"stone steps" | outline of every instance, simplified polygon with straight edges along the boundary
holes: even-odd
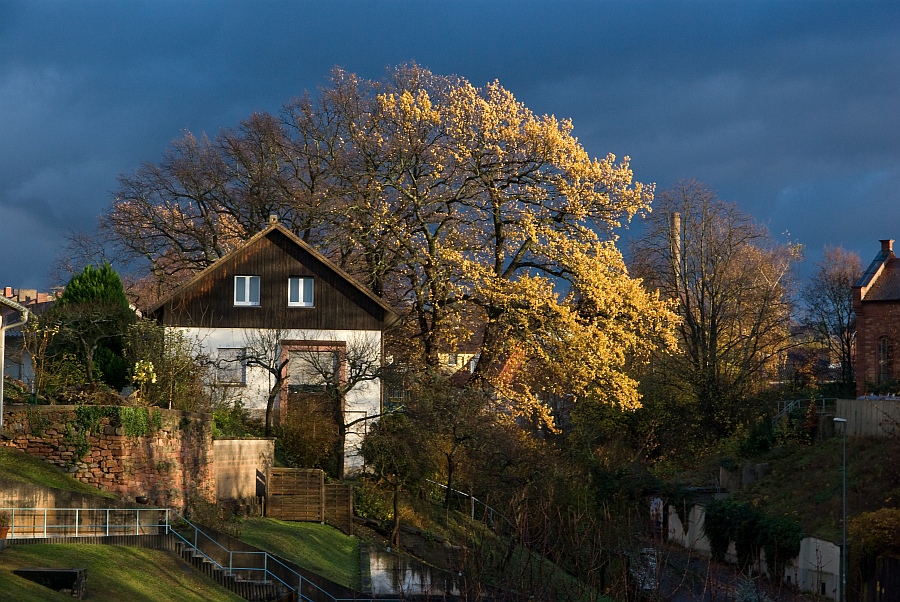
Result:
[[[192,547],[185,544],[178,544],[180,556],[190,565],[222,586],[250,602],[281,602],[293,599],[291,590],[282,584],[277,582],[243,578],[228,571],[210,560],[204,555]]]

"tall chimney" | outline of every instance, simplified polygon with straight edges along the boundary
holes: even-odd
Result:
[[[682,278],[681,258],[682,250],[681,218],[679,212],[674,212],[670,214],[670,246],[672,267],[677,290],[681,290]]]
[[[882,252],[892,252],[892,245],[895,240],[889,239],[880,240]]]

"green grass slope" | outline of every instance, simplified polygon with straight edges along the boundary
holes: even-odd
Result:
[[[356,537],[348,536],[333,527],[316,523],[304,523],[261,518],[250,518],[242,523],[241,539],[252,545],[293,562],[301,567],[324,577],[335,583],[358,590],[360,578],[359,541]]]
[[[97,602],[154,602],[158,601],[185,602],[239,602],[242,598],[219,586],[173,555],[162,551],[115,546],[64,544],[42,544],[10,547],[0,553],[0,601],[35,602],[72,600],[71,596],[65,596],[12,574],[12,569],[28,567],[69,568],[87,567],[87,599]]]
[[[768,463],[768,472],[764,478],[735,493],[736,498],[752,502],[774,516],[789,516],[799,521],[806,533],[834,541],[840,539],[840,528],[842,496],[842,439],[838,436],[812,445],[797,444],[781,445],[748,462]],[[848,513],[850,517],[881,508],[900,506],[900,439],[853,438],[847,442],[847,495]]]

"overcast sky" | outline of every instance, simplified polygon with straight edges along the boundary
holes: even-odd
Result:
[[[824,244],[841,245],[860,254],[865,265],[879,250],[878,239],[900,237],[900,4],[889,2],[646,2],[332,1],[158,1],[0,2],[0,286],[47,289],[53,283],[50,270],[70,231],[93,231],[98,216],[109,205],[118,175],[159,160],[169,143],[187,130],[212,136],[257,111],[275,111],[290,98],[321,86],[335,65],[369,78],[381,78],[388,67],[412,60],[439,74],[459,74],[478,86],[496,79],[535,112],[573,119],[576,135],[592,156],[630,155],[636,179],[666,188],[682,177],[701,180],[779,234],[805,245],[809,264],[819,260]]]

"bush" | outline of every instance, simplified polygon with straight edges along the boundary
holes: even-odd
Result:
[[[773,517],[763,516],[760,520],[760,534],[765,552],[767,565],[773,576],[780,581],[783,575],[786,564],[800,553],[801,541],[804,535],[802,527],[795,520],[785,517]]]
[[[852,519],[848,524],[848,532],[852,542],[853,548],[858,554],[859,561],[867,563],[873,561],[878,557],[887,555],[900,556],[900,508],[883,508],[872,512],[865,512]]]
[[[213,410],[212,415],[212,431],[213,437],[237,437],[252,436],[255,430],[252,425],[248,411],[244,408],[242,403],[239,401],[230,406],[223,406]]]
[[[374,482],[370,479],[363,478],[356,482],[353,487],[354,497],[354,513],[358,516],[375,520],[385,522],[391,519],[393,515],[391,500],[391,492],[387,492],[378,488]]]
[[[768,565],[775,575],[780,579],[786,563],[799,554],[803,532],[799,523],[789,518],[768,516],[749,503],[730,499],[712,501],[706,508],[704,527],[704,532],[709,540],[711,554],[714,559],[723,561],[730,541],[734,541],[739,564],[743,568],[757,556],[760,548],[765,550]]]
[[[732,499],[714,500],[707,506],[703,530],[710,542],[710,551],[713,558],[719,561],[724,561],[728,548],[729,542],[734,541],[739,564],[743,567],[751,561],[760,548],[759,528],[760,512],[749,503],[737,501]]]

